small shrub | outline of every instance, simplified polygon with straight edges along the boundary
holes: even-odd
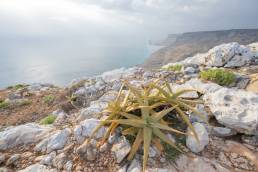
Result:
[[[176,65],[172,65],[164,68],[164,69],[172,71],[181,71],[181,70],[183,66],[180,64],[174,64]]]
[[[227,71],[223,69],[208,69],[210,70],[200,72],[200,77],[205,80],[209,80],[214,82],[218,84],[223,86],[227,86],[235,82],[236,81],[236,77],[234,73]]]
[[[46,125],[53,124],[56,118],[56,116],[51,114],[41,120],[40,123],[41,124]]]
[[[22,84],[18,84],[13,87],[16,91],[17,90],[20,89],[25,87],[26,86]]]
[[[7,89],[12,89],[16,90],[26,87],[26,85],[22,84],[15,84],[17,85],[9,86],[8,85]]]
[[[33,102],[30,100],[24,100],[20,102],[19,103],[18,105],[20,106],[24,106],[29,105]]]
[[[0,109],[4,109],[10,107],[10,103],[5,101],[1,101],[3,102],[0,102]]]
[[[53,95],[48,95],[43,97],[43,102],[47,104],[52,104],[54,101],[55,100],[55,96]]]

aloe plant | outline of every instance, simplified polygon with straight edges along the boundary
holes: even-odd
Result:
[[[175,109],[182,119],[188,126],[193,133],[195,138],[199,143],[199,139],[195,130],[188,117],[184,111],[186,111],[184,109],[190,110],[200,117],[201,119],[207,123],[207,122],[203,115],[197,109],[190,105],[194,105],[198,104],[203,103],[202,101],[198,100],[193,100],[179,97],[182,95],[186,93],[195,91],[199,92],[198,90],[192,89],[186,89],[180,90],[176,92],[173,92],[171,86],[166,82],[165,81],[165,86],[163,86],[163,88],[157,85],[153,85],[153,88],[156,88],[161,96],[158,97],[160,100],[168,103],[172,105],[170,106],[176,106]]]
[[[192,130],[196,139],[198,140],[197,134],[194,129],[188,117],[185,113],[186,110],[190,110],[202,117],[202,116],[192,105],[202,102],[199,101],[180,98],[181,95],[192,90],[184,90],[173,93],[171,88],[167,82],[163,87],[159,86],[155,83],[150,84],[142,89],[138,89],[126,82],[122,86],[115,100],[109,103],[108,107],[102,112],[110,115],[98,125],[94,130],[89,140],[94,136],[99,129],[105,125],[110,124],[107,131],[102,139],[101,143],[105,142],[110,134],[119,126],[123,127],[122,135],[130,135],[134,136],[134,139],[131,150],[127,158],[128,160],[132,160],[137,152],[138,149],[140,149],[142,144],[144,149],[143,160],[143,171],[145,171],[149,153],[149,148],[152,143],[162,152],[164,148],[161,142],[168,144],[178,151],[183,152],[174,142],[167,137],[166,133],[170,132],[176,135],[187,135],[185,132],[170,126],[170,122],[165,119],[168,114],[179,115],[184,123]],[[121,94],[125,86],[129,90],[126,95]]]

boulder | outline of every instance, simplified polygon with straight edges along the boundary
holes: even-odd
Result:
[[[21,158],[21,155],[19,154],[14,154],[7,160],[6,164],[7,166],[14,165],[18,162],[17,161]]]
[[[111,151],[114,152],[117,160],[117,163],[119,163],[127,156],[131,149],[131,145],[130,144],[125,137],[121,137],[118,141],[119,142],[114,143],[114,145],[112,147]]]
[[[139,158],[134,158],[132,162],[130,164],[127,170],[127,172],[141,172],[142,170],[141,171],[142,167],[141,169],[141,164],[138,159]]]
[[[42,139],[44,135],[46,135],[51,129],[50,127],[42,126],[37,124],[31,123],[27,123],[29,124],[19,125],[21,126],[9,127],[4,130],[5,131],[0,132],[0,150],[4,150],[10,148],[21,145],[26,145],[28,144],[35,143]]]
[[[81,110],[78,117],[77,116],[77,121],[82,121],[86,119],[97,117],[97,115],[103,111],[108,105],[108,103],[99,101],[93,101],[95,102],[91,102],[90,106],[86,108],[81,109]]]
[[[41,161],[40,163],[44,165],[51,166],[52,164],[53,159],[56,157],[56,152],[54,151],[49,154],[44,156]]]
[[[189,156],[181,155],[176,161],[176,162],[178,169],[177,171],[184,172],[228,172],[232,171],[225,168],[219,164],[214,160],[214,161],[202,157],[196,156]]]
[[[4,163],[6,159],[6,155],[1,153],[0,154],[0,164]]]
[[[85,138],[90,136],[95,128],[96,128],[98,124],[99,126],[100,120],[93,118],[89,119],[87,119],[83,121],[78,125],[74,128],[74,135],[77,141],[77,142],[82,143],[85,139]],[[95,134],[95,138],[98,138],[96,139],[103,137],[106,131],[106,129],[105,127],[101,127],[98,132]]]
[[[60,170],[62,170],[64,166],[67,161],[67,155],[64,153],[62,153],[58,155],[53,159],[53,166]]]
[[[120,69],[115,69],[110,71],[104,72],[101,76],[102,79],[106,82],[112,82],[118,80],[120,80],[125,72],[127,70],[124,68],[118,68]]]
[[[20,172],[57,172],[57,170],[55,169],[50,169],[44,165],[38,164],[34,164],[22,170],[17,171]]]
[[[193,124],[193,126],[196,132],[199,139],[199,143],[194,136],[192,131],[188,128],[188,132],[186,133],[190,134],[187,136],[186,143],[187,146],[192,152],[197,153],[201,152],[209,142],[209,136],[207,131],[204,125],[196,122],[196,123]]]
[[[238,133],[234,130],[229,128],[223,127],[212,127],[211,130],[211,135],[219,137],[227,137],[232,136],[237,134]]]
[[[59,150],[63,148],[66,144],[68,140],[70,135],[71,135],[71,130],[68,128],[65,129],[56,131],[54,134],[49,137],[48,137],[40,142],[41,143],[38,143],[34,149],[39,152],[45,152],[49,153],[55,150]]]
[[[218,121],[220,123],[241,133],[251,134],[255,134],[257,132],[258,120],[258,95],[254,93],[242,90],[237,89],[221,88],[215,92],[206,94],[204,96],[205,103],[208,105],[211,111]]]

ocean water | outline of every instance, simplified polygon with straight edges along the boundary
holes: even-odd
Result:
[[[108,40],[92,40],[88,41],[82,40],[61,40],[63,39],[53,40],[44,39],[12,38],[8,37],[7,39],[0,39],[0,88],[4,88],[8,86],[20,83],[31,83],[40,82],[57,84],[61,86],[69,83],[73,79],[88,76],[98,75],[105,71],[123,67],[131,67],[143,63],[146,58],[150,55],[155,48],[148,46],[147,41],[142,40],[137,42],[119,39],[119,41],[110,39]]]

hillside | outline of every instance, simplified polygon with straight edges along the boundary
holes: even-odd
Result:
[[[198,53],[202,53],[206,52],[213,47],[222,44],[222,43],[237,42],[240,44],[246,45],[258,41],[258,29],[236,29],[232,30],[212,31],[191,32],[180,34],[174,34],[168,35],[167,39],[162,42],[165,47],[154,53],[147,59],[143,65],[144,67],[153,68],[166,64],[170,62],[174,62],[185,59],[185,58],[190,57]]]

